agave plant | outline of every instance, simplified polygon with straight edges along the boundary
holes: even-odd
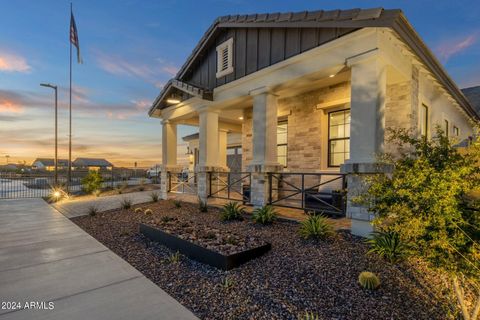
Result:
[[[150,197],[153,203],[154,202],[158,202],[159,198],[159,194],[156,192],[152,192],[150,195]]]
[[[124,209],[130,209],[132,205],[132,200],[127,198],[123,198],[125,199],[122,199],[121,204],[121,208]]]
[[[221,218],[223,221],[234,220],[242,220],[242,215],[244,212],[244,207],[239,204],[240,203],[234,202],[233,201],[224,205],[221,214]]]
[[[277,212],[275,210],[272,206],[263,206],[263,207],[255,209],[252,214],[252,220],[257,223],[264,224],[270,224],[275,220],[277,216]]]
[[[401,260],[405,257],[407,253],[407,249],[406,245],[402,242],[398,233],[392,231],[384,232],[379,231],[372,233],[372,238],[365,240],[370,245],[370,249],[367,253],[375,253],[377,254],[391,263],[395,263]]]
[[[321,215],[312,215],[305,220],[301,222],[301,226],[299,232],[304,239],[308,239],[312,238],[317,239],[326,239],[334,234],[333,226],[332,225],[325,216]]]

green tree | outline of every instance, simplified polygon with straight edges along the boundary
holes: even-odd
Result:
[[[89,171],[88,175],[84,177],[81,181],[83,189],[86,193],[92,193],[96,190],[100,189],[104,180],[98,171]]]
[[[455,148],[449,138],[445,136],[438,127],[436,137],[430,140],[415,136],[405,130],[390,130],[390,142],[397,147],[395,153],[384,155],[378,160],[394,166],[393,174],[373,175],[367,179],[368,192],[358,197],[357,201],[364,202],[376,216],[373,222],[376,228],[381,231],[398,233],[403,241],[408,245],[411,251],[426,260],[433,267],[442,269],[450,274],[465,319],[476,319],[480,308],[480,293],[472,315],[464,313],[463,290],[458,284],[458,275],[477,283],[480,276],[480,204],[475,194],[480,188],[480,168],[478,162],[480,158],[480,143],[474,140],[469,147],[462,151]]]

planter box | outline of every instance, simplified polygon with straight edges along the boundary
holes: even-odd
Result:
[[[140,224],[139,227],[141,233],[151,240],[158,242],[173,250],[175,250],[195,260],[223,270],[229,270],[237,267],[253,259],[262,255],[271,249],[271,244],[267,243],[261,246],[227,256],[212,250],[203,247],[189,241],[185,240],[156,228],[144,224]]]

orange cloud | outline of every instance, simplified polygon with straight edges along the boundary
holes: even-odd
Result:
[[[23,111],[23,107],[20,105],[14,102],[4,99],[0,98],[0,113],[22,113]]]
[[[31,68],[23,57],[13,54],[4,52],[0,52],[0,71],[7,72],[26,72],[30,71]]]
[[[478,34],[473,34],[465,37],[457,38],[448,40],[441,43],[436,49],[441,60],[446,62],[453,56],[462,52],[466,50],[470,47],[475,44],[478,38]]]

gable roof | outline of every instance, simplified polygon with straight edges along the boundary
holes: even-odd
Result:
[[[447,73],[441,64],[410,24],[400,9],[387,9],[379,8],[357,9],[322,11],[324,10],[281,13],[272,13],[222,16],[214,20],[176,75],[173,80],[182,81],[202,55],[214,42],[215,38],[223,29],[230,28],[352,28],[383,27],[393,29],[418,57],[439,81],[451,94],[468,115],[479,121],[480,117],[470,103]],[[166,95],[171,86],[169,81],[155,100],[149,111],[150,116],[159,104]]]
[[[73,165],[77,167],[113,167],[113,165],[108,161],[104,159],[96,158],[78,158],[73,161]]]
[[[53,166],[55,165],[54,160],[53,158],[38,158],[36,159],[35,159],[32,165],[36,163],[37,162],[41,163],[44,166]],[[68,160],[66,159],[58,159],[58,165],[61,166],[67,166],[68,168]]]
[[[476,87],[463,88],[462,91],[464,95],[465,95],[477,112],[478,113],[480,113],[480,86],[474,86]]]

